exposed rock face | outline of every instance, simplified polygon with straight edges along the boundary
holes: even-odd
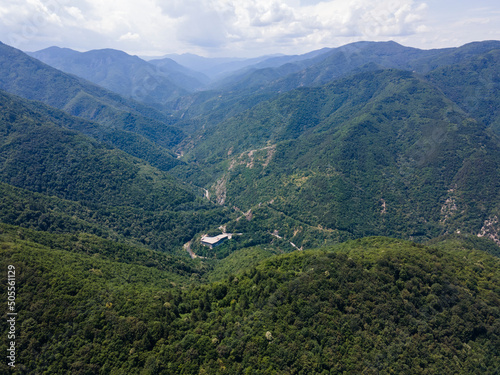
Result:
[[[230,164],[228,170],[233,170],[236,166],[240,165],[244,165],[248,168],[251,169],[258,165],[262,165],[263,169],[267,167],[271,161],[276,151],[276,145],[271,145],[262,148],[243,152],[238,156],[231,159]],[[228,156],[233,155],[233,149],[232,146],[228,152]]]
[[[224,204],[226,200],[227,191],[226,184],[227,184],[226,177],[224,176],[216,182],[215,187],[217,204],[221,205],[225,205]]]
[[[457,210],[457,208],[456,199],[454,195],[452,195],[455,189],[451,189],[447,191],[450,195],[445,202],[441,208],[441,214],[443,218],[441,219],[441,223],[442,223],[446,222]]]
[[[483,226],[480,231],[480,233],[476,236],[481,237],[486,237],[491,239],[500,246],[500,222],[498,216],[494,215],[496,216],[491,217],[484,222]]]

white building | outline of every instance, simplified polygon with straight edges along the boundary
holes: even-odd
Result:
[[[213,247],[218,245],[227,239],[231,239],[233,234],[229,233],[224,233],[214,237],[212,237],[204,235],[202,236],[201,241],[202,244],[208,246],[212,249]]]

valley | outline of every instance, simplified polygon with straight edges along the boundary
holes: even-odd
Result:
[[[254,59],[213,59],[174,55],[148,59],[109,49],[81,52],[57,47],[26,53],[0,42],[0,261],[2,269],[14,264],[18,273],[17,373],[84,374],[236,374],[417,373],[493,374],[500,366],[500,116],[500,41],[484,41],[453,48],[422,50],[390,42],[362,42],[291,56],[265,56]],[[5,271],[0,278],[3,292],[8,282]],[[11,371],[3,361],[0,372]]]

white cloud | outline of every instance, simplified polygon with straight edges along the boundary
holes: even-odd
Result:
[[[348,1],[344,0],[323,1],[231,0],[172,0],[167,3],[153,0],[144,0],[140,4],[130,1],[123,1],[119,9],[100,0],[88,0],[93,4],[94,10],[87,26],[106,35],[132,33],[141,35],[143,44],[153,48],[160,48],[171,53],[173,47],[182,46],[186,49],[209,52],[224,51],[224,54],[271,52],[273,48],[295,48],[302,44],[316,42],[311,48],[322,47],[316,43],[329,43],[336,38],[372,38],[406,35],[417,32],[421,20],[422,4],[410,0],[402,1],[387,0],[376,2],[365,0]],[[152,14],[156,14],[156,23],[150,20]],[[129,14],[134,14],[133,20]],[[149,31],[143,31],[147,27]]]
[[[80,22],[85,20],[85,19],[82,12],[79,8],[74,6],[69,6],[71,7],[64,7],[65,10],[75,21]]]
[[[250,26],[265,27],[269,27],[278,24],[290,24],[296,20],[294,10],[285,4],[278,2],[270,2],[260,3],[256,2],[254,6],[250,6],[247,10],[250,14]]]
[[[139,34],[130,32],[127,32],[127,33],[121,36],[120,36],[119,40],[122,41],[136,41],[140,39],[140,38]]]
[[[50,33],[65,26],[63,17],[66,15],[59,3],[52,1],[43,2],[38,0],[29,0],[25,3],[12,0],[0,0],[0,7],[1,21],[0,32],[4,41],[15,46],[20,46],[33,41],[46,40]]]
[[[471,15],[464,5],[452,9],[457,13],[443,22],[446,7],[436,0],[339,0],[143,0],[122,0],[118,2],[91,0],[0,0],[0,33],[4,42],[26,50],[33,50],[58,45],[82,50],[108,47],[122,49],[128,52],[160,54],[174,52],[190,52],[217,55],[255,55],[278,52],[289,53],[304,52],[325,46],[333,46],[359,40],[382,40],[411,41],[418,47],[418,40],[422,43],[434,43],[445,34],[458,40],[468,37],[467,27],[483,30],[488,28],[489,36],[498,34],[496,23],[498,16],[492,14],[492,5],[481,6],[481,0],[469,6],[483,9]],[[429,13],[437,10],[442,13],[429,18]]]
[[[178,26],[176,29],[176,35],[179,40],[195,46],[206,47],[218,47],[222,46],[226,43],[228,34],[226,24],[228,19],[224,19],[216,10],[207,7],[184,15],[178,18]]]
[[[307,9],[310,16],[316,18],[323,29],[330,31],[329,37],[344,36],[366,38],[393,37],[416,32],[417,28],[422,20],[421,13],[426,8],[410,0],[402,1],[397,1],[385,0],[376,2],[361,0],[354,1],[338,0],[339,1],[325,2],[321,3]]]
[[[476,0],[473,2],[459,2],[452,0],[427,0],[428,7],[425,12],[426,19],[425,27],[418,27],[418,34],[411,35],[401,38],[399,42],[423,48],[435,48],[459,46],[474,41],[489,40],[493,39],[500,40],[500,9],[498,1],[494,0]]]

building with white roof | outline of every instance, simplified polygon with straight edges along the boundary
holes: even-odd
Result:
[[[229,233],[223,233],[219,235],[214,237],[208,236],[206,235],[202,236],[201,241],[202,244],[210,247],[211,248],[218,245],[227,239],[231,239],[233,234]]]

